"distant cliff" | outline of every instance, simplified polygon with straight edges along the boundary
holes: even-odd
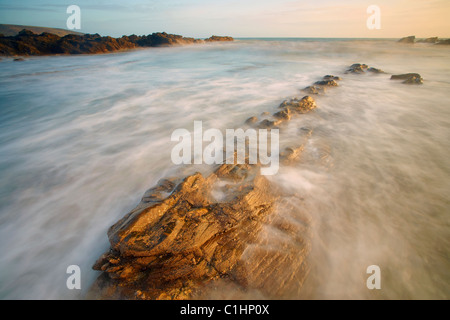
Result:
[[[5,36],[0,33],[0,55],[12,56],[19,55],[42,55],[65,54],[92,54],[113,52],[120,50],[137,48],[142,47],[148,47],[169,46],[221,41],[233,41],[233,37],[227,37],[213,36],[205,40],[184,37],[179,35],[168,34],[164,32],[141,36],[134,35],[117,38],[95,34],[69,34],[62,37],[52,33],[44,32],[40,34],[36,34],[29,30],[24,29],[14,36]]]

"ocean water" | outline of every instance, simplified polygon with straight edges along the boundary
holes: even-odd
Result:
[[[281,166],[278,174],[269,178],[290,193],[301,194],[301,209],[311,215],[313,232],[310,273],[299,294],[287,298],[328,299],[411,299],[450,299],[450,47],[423,44],[401,45],[392,40],[242,39],[231,43],[165,48],[155,48],[101,55],[35,57],[19,63],[5,57],[0,62],[0,297],[4,299],[78,299],[83,297],[98,274],[90,268],[97,258],[108,248],[107,229],[136,205],[145,191],[160,179],[177,173],[181,169],[171,162],[171,133],[178,128],[192,129],[194,120],[202,120],[204,128],[237,128],[248,118],[266,111],[273,113],[284,98],[304,96],[300,90],[328,74],[341,75],[340,87],[328,89],[326,95],[316,97],[318,110],[291,121],[280,133],[281,147],[301,142],[305,127],[313,130],[300,162],[292,166]],[[419,72],[426,82],[421,86],[409,86],[389,79],[391,74]],[[68,265],[80,265],[83,290],[67,290]],[[384,70],[390,74],[343,74],[352,63],[364,63]],[[381,271],[381,290],[368,290],[366,268],[377,264]]]

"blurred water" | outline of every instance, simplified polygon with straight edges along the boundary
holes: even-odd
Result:
[[[298,192],[304,199],[304,206],[314,220],[313,250],[311,256],[312,269],[300,298],[449,298],[450,261],[449,257],[450,157],[450,48],[426,45],[406,46],[384,40],[271,40],[241,40],[231,43],[170,48],[155,48],[111,54],[30,58],[23,62],[0,61],[0,297],[12,299],[81,299],[97,274],[90,267],[108,247],[106,229],[136,205],[144,192],[161,178],[173,174],[177,169],[170,161],[172,131],[178,128],[192,129],[194,120],[202,120],[204,128],[237,128],[248,117],[275,109],[286,97],[302,96],[299,90],[327,74],[342,75],[341,87],[330,89],[327,95],[316,98],[320,109],[291,122],[280,134],[282,147],[300,142],[302,126],[315,129],[305,151],[304,161],[296,166],[280,168],[279,174],[271,178],[288,190]],[[409,86],[389,80],[389,75],[344,75],[345,67],[358,61],[393,73],[419,72],[425,80],[424,86]],[[366,267],[373,264],[380,265],[382,273],[382,290],[371,291],[366,288]],[[66,267],[72,264],[80,265],[82,272],[82,291],[66,289]],[[324,153],[328,156],[325,165],[321,158]]]

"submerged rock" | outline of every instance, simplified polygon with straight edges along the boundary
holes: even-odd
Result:
[[[409,73],[405,74],[393,75],[391,77],[391,80],[405,80],[401,83],[410,84],[423,84],[423,78],[417,73]]]

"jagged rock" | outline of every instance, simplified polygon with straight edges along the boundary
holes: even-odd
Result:
[[[415,36],[409,36],[407,37],[401,38],[401,39],[397,41],[400,43],[414,43],[415,41]]]
[[[308,94],[315,94],[317,95],[325,93],[325,91],[326,91],[324,86],[314,85],[310,86],[309,86],[303,89],[303,93],[304,92]]]
[[[408,74],[393,75],[391,76],[391,80],[404,80],[403,83],[408,84],[423,84],[423,78],[417,73],[406,73]]]

